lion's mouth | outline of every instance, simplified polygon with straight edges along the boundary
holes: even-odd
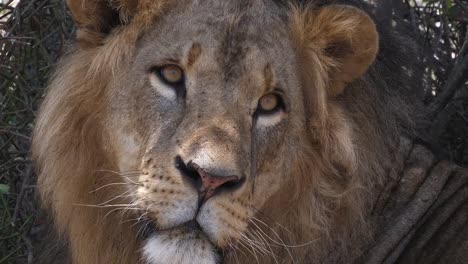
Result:
[[[151,236],[159,233],[166,232],[172,232],[178,230],[184,233],[196,235],[203,236],[211,243],[212,243],[204,234],[202,228],[196,220],[191,220],[180,225],[165,229],[158,229],[157,227],[151,219],[147,218],[139,222],[139,226],[138,235],[142,240],[147,239]]]

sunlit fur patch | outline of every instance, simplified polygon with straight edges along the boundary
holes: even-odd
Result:
[[[143,254],[148,264],[189,264],[194,263],[213,264],[218,263],[219,257],[214,248],[204,237],[203,235],[198,232],[179,230],[174,230],[162,232],[152,236],[145,242],[143,249]]]
[[[138,167],[139,161],[140,145],[136,136],[132,131],[126,131],[114,128],[112,128],[116,135],[112,140],[115,142],[114,146],[117,150],[118,165],[120,172],[127,172],[132,170]]]
[[[177,97],[177,95],[175,89],[161,82],[158,77],[154,73],[150,73],[149,76],[150,83],[157,91],[160,95],[166,98],[171,100],[175,100]]]
[[[264,115],[260,115],[257,117],[256,124],[257,127],[267,127],[274,126],[281,122],[281,121],[284,117],[286,115],[283,111],[279,111],[273,114]]]

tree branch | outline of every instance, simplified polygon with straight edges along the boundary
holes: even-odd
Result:
[[[449,76],[446,84],[440,95],[437,96],[433,103],[429,106],[430,116],[432,118],[436,118],[438,114],[449,102],[454,95],[456,91],[462,87],[464,87],[464,83],[468,81],[468,56],[464,50],[468,44],[468,36],[467,36],[463,45],[463,47],[451,72]]]

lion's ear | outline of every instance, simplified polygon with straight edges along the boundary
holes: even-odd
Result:
[[[67,0],[67,3],[77,27],[77,36],[78,40],[93,43],[100,42],[112,29],[129,21],[136,9],[138,1],[134,0]]]
[[[324,70],[328,76],[330,89],[326,92],[330,96],[335,96],[342,93],[346,85],[363,75],[375,59],[378,49],[379,40],[375,24],[367,14],[360,10],[354,7],[343,5],[331,5],[322,7],[317,10],[295,10],[292,16],[293,26],[292,30],[298,42],[302,53],[313,52]]]

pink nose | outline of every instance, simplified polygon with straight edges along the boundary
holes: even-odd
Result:
[[[190,163],[191,167],[197,172],[201,180],[201,184],[199,192],[201,201],[204,202],[214,195],[216,191],[223,187],[229,188],[235,186],[239,182],[240,178],[234,175],[230,176],[218,176],[208,173],[203,169],[195,163]]]

